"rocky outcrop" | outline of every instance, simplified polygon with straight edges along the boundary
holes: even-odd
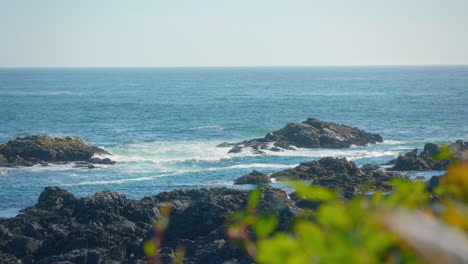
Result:
[[[260,138],[244,141],[237,143],[223,143],[218,147],[233,147],[228,153],[238,153],[247,148],[251,149],[253,153],[260,154],[264,153],[264,150],[279,151],[286,149],[305,148],[348,148],[352,145],[356,145],[363,146],[369,144],[374,144],[378,142],[382,142],[383,138],[379,135],[366,132],[357,128],[319,120],[313,118],[309,118],[301,123],[290,123],[280,130],[267,134],[264,138]]]
[[[317,161],[305,162],[294,168],[273,173],[270,177],[280,179],[291,179],[312,180],[312,184],[323,186],[332,189],[338,190],[344,198],[350,198],[365,191],[377,190],[388,191],[393,190],[389,180],[396,178],[408,179],[408,177],[400,173],[394,172],[389,172],[381,170],[368,170],[364,173],[355,163],[344,158],[338,158],[326,157]]]
[[[435,144],[431,143],[426,143],[422,152],[418,156],[418,148],[403,155],[398,156],[396,159],[392,160],[389,164],[393,164],[393,166],[387,170],[398,171],[417,171],[440,170],[446,170],[452,159],[438,160],[433,159],[433,156],[439,153],[439,146]],[[456,142],[450,145],[451,150],[455,158],[461,158],[461,154],[462,155],[468,151],[468,142],[464,142],[461,140],[457,140]]]
[[[32,166],[39,164],[46,165],[49,163],[57,163],[74,162],[79,161],[88,164],[114,164],[115,162],[108,159],[92,158],[96,154],[104,154],[111,155],[103,149],[88,145],[85,141],[77,137],[55,138],[47,136],[36,136],[18,137],[15,139],[11,140],[4,144],[0,145],[0,167]]]
[[[252,263],[251,259],[229,241],[225,233],[225,228],[228,223],[230,214],[244,207],[248,198],[248,191],[223,188],[192,190],[176,190],[137,200],[128,199],[124,195],[109,191],[99,192],[92,196],[81,198],[57,187],[47,187],[41,194],[36,205],[23,210],[21,214],[13,218],[0,218],[0,258],[2,263],[66,263],[140,263],[143,258],[142,244],[152,236],[152,223],[160,217],[159,207],[163,205],[172,207],[169,225],[164,236],[163,246],[160,251],[162,257],[170,263],[171,255],[179,245],[186,248],[186,259],[184,263],[221,263],[235,259],[239,263]],[[284,192],[267,186],[262,191],[262,198],[259,204],[260,209],[275,213],[280,217],[280,226],[287,226],[287,221],[300,212],[299,208],[295,207]]]
[[[271,181],[269,177],[265,174],[256,170],[255,170],[250,173],[238,178],[234,181],[234,184],[239,185],[246,184],[261,185],[271,183]]]

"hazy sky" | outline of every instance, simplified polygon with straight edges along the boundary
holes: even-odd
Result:
[[[280,0],[116,0],[0,0],[0,67],[54,67],[147,66],[238,66],[279,65],[365,65],[468,64],[468,0]]]

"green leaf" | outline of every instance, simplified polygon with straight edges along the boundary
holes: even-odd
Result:
[[[251,210],[255,209],[261,197],[261,191],[258,187],[257,189],[253,190],[249,193],[248,204],[247,206],[249,210]]]
[[[301,198],[308,201],[317,201],[326,202],[331,201],[337,199],[337,196],[335,192],[326,188],[321,186],[311,185],[307,185],[299,183],[291,183],[292,187],[293,187],[297,190],[296,191],[300,198]]]
[[[265,237],[272,233],[276,228],[278,223],[278,218],[274,215],[269,215],[258,218],[258,220],[254,225],[254,230],[256,235],[261,238]]]
[[[451,150],[450,146],[446,145],[443,145],[439,147],[439,153],[433,156],[432,158],[436,160],[444,160],[452,158],[453,155]]]
[[[143,244],[143,248],[145,255],[151,258],[153,258],[155,257],[157,253],[157,249],[153,242],[154,241],[148,240]]]

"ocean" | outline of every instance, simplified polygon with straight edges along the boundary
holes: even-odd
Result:
[[[7,217],[16,215],[20,209],[35,204],[40,193],[45,186],[60,186],[77,195],[86,196],[102,190],[116,191],[136,199],[179,188],[200,188],[221,187],[250,188],[250,186],[233,186],[233,180],[255,169],[267,173],[296,166],[301,162],[319,159],[326,156],[345,157],[354,161],[359,165],[384,163],[400,154],[416,148],[422,148],[425,142],[446,143],[461,139],[468,140],[468,66],[378,66],[372,67],[244,67],[206,68],[125,68],[47,69],[0,69],[0,144],[18,136],[37,134],[60,137],[79,136],[89,143],[107,149],[118,164],[95,169],[75,168],[72,164],[18,168],[0,168],[0,216]],[[235,142],[262,136],[291,122],[303,121],[309,117],[349,125],[384,136],[384,143],[346,149],[304,149],[255,155],[250,153],[228,154],[229,148],[216,148],[221,142]],[[412,176],[423,175],[426,179],[443,171],[411,173]]]

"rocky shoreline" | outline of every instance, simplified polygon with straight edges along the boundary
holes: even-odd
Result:
[[[252,259],[229,240],[226,231],[231,215],[246,206],[248,199],[248,191],[228,188],[174,190],[138,200],[127,199],[125,195],[110,191],[104,191],[88,197],[80,197],[58,187],[46,187],[40,195],[36,205],[23,209],[18,216],[11,218],[0,218],[0,263],[143,263],[145,259],[142,248],[144,242],[152,236],[154,222],[162,217],[158,208],[165,206],[172,208],[169,225],[160,252],[163,263],[173,263],[173,254],[179,246],[184,246],[186,254],[184,263],[253,263]],[[314,204],[300,200],[294,193],[288,194],[283,190],[271,187],[272,178],[279,180],[303,180],[338,191],[343,201],[370,191],[392,191],[390,181],[395,178],[410,180],[402,171],[446,170],[451,159],[436,160],[431,158],[442,151],[440,147],[428,142],[420,154],[417,149],[398,157],[387,164],[390,168],[384,169],[378,165],[367,164],[361,167],[345,158],[324,157],[318,160],[305,162],[294,168],[274,172],[270,176],[256,170],[235,180],[234,184],[252,184],[261,186],[261,199],[258,210],[274,213],[280,220],[279,229],[286,227],[293,217],[301,213],[302,208],[314,208]],[[309,119],[301,123],[290,123],[284,128],[269,134],[263,138],[222,145],[232,147],[230,153],[240,152],[249,147],[259,154],[267,150],[275,151],[300,147],[313,148],[344,148],[354,145],[372,144],[383,140],[381,136],[350,127],[313,119]],[[45,136],[29,136],[16,138],[0,146],[0,167],[30,166],[72,162],[79,166],[92,167],[96,164],[115,164],[113,160],[94,157],[97,155],[111,155],[103,149],[91,146],[78,137],[56,138]],[[449,147],[456,158],[467,153],[468,143],[458,140]],[[432,190],[438,183],[438,177],[433,177],[427,184],[427,190]]]
[[[137,200],[132,200],[119,193],[109,191],[99,192],[89,197],[79,197],[57,187],[46,187],[40,196],[36,205],[24,209],[21,214],[13,218],[0,218],[0,258],[3,263],[53,263],[142,263],[144,256],[142,249],[143,242],[152,236],[152,223],[160,217],[159,207],[169,205],[172,209],[169,226],[166,231],[161,256],[165,263],[171,263],[171,256],[178,246],[183,245],[186,251],[186,263],[223,263],[227,261],[234,263],[253,263],[250,258],[229,241],[225,232],[231,214],[239,210],[246,205],[249,191],[223,188],[192,190],[176,190]],[[287,221],[300,212],[299,208],[289,199],[284,191],[266,186],[262,191],[262,198],[259,209],[274,213],[280,217],[282,226],[287,225]]]

